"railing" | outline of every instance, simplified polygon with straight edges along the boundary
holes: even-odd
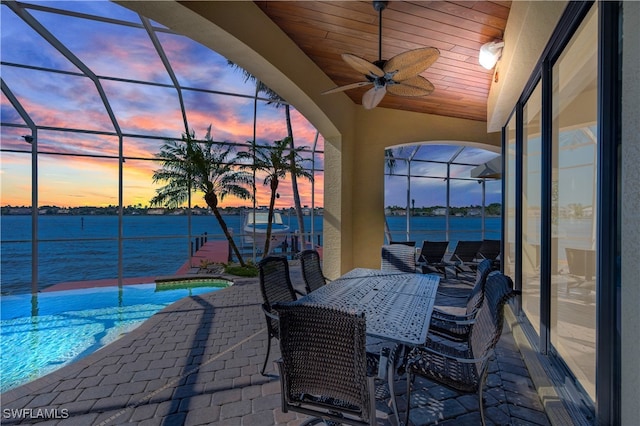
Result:
[[[276,247],[272,248],[272,254],[283,255],[293,260],[299,252],[305,249],[322,247],[322,233],[304,233],[303,235],[296,233],[288,233],[284,242]],[[257,252],[255,261],[259,260],[258,258],[262,257],[261,246],[256,246]],[[248,246],[244,244],[243,248],[251,250],[250,254],[253,255],[253,246],[252,244]],[[245,254],[242,249],[243,255]]]
[[[209,233],[205,232],[203,234],[195,238],[191,243],[190,255],[193,256],[208,240],[208,234]]]

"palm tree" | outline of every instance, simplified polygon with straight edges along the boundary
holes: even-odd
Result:
[[[290,109],[290,105],[274,91],[250,73],[237,65],[231,61],[227,63],[242,72],[246,81],[251,80],[255,82],[257,92],[265,94],[269,100],[268,103],[273,105],[277,108],[284,106],[285,110],[285,118],[287,130],[287,135],[289,139],[291,151],[290,150],[289,165],[291,170],[292,192],[293,190],[294,204],[298,225],[298,229],[301,236],[304,236],[305,230],[301,203],[296,174],[293,172],[295,168],[295,149],[293,133],[291,121]]]
[[[218,208],[218,203],[228,195],[232,195],[241,199],[251,199],[251,193],[245,186],[254,183],[251,174],[244,171],[235,169],[231,164],[235,162],[231,148],[214,141],[211,136],[211,126],[209,126],[204,141],[195,141],[195,133],[183,134],[181,141],[171,140],[166,140],[156,157],[162,164],[161,168],[153,172],[153,183],[167,182],[166,185],[156,190],[156,194],[151,201],[151,205],[164,205],[170,207],[178,207],[188,200],[190,193],[197,191],[204,193],[204,200],[212,210],[230,246],[242,267],[247,266]]]
[[[263,252],[265,256],[269,253],[273,218],[276,197],[280,181],[284,180],[287,174],[298,177],[304,177],[313,182],[313,175],[299,165],[304,161],[299,152],[306,150],[305,146],[290,150],[291,142],[288,137],[282,140],[274,141],[273,146],[261,146],[255,145],[253,152],[240,152],[237,158],[247,160],[253,162],[249,167],[256,172],[262,172],[266,175],[262,184],[269,185],[271,190],[268,214],[268,220],[264,250]]]

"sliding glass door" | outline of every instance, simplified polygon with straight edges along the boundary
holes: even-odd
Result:
[[[595,400],[596,285],[596,260],[597,234],[596,230],[597,208],[597,124],[598,103],[597,90],[598,25],[597,7],[593,7],[552,69],[553,89],[552,98],[553,110],[551,214],[552,221],[551,258],[551,341],[553,346],[591,398]]]

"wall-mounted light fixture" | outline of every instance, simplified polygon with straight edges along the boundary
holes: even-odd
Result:
[[[481,46],[479,54],[479,61],[480,65],[487,69],[492,69],[500,58],[502,53],[502,49],[504,46],[504,42],[500,41],[494,41],[485,44]]]

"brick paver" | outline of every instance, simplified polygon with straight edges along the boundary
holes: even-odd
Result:
[[[42,378],[2,394],[2,424],[114,425],[128,423],[143,425],[299,425],[308,417],[294,413],[282,413],[280,406],[280,385],[273,364],[269,364],[266,378],[259,373],[266,352],[267,338],[257,279],[235,279],[235,284],[227,289],[182,299],[152,317],[142,325],[98,352]],[[485,392],[485,413],[489,424],[548,425],[548,420],[509,330],[506,328],[497,350],[497,359],[493,361]],[[413,424],[480,424],[476,396],[460,394],[417,377],[412,393],[411,419]],[[395,385],[401,414],[406,406],[406,381],[401,377]],[[381,425],[396,423],[384,405],[379,405],[378,420]],[[302,289],[298,265],[291,265],[292,279]],[[275,341],[269,358],[276,359],[279,354]]]

